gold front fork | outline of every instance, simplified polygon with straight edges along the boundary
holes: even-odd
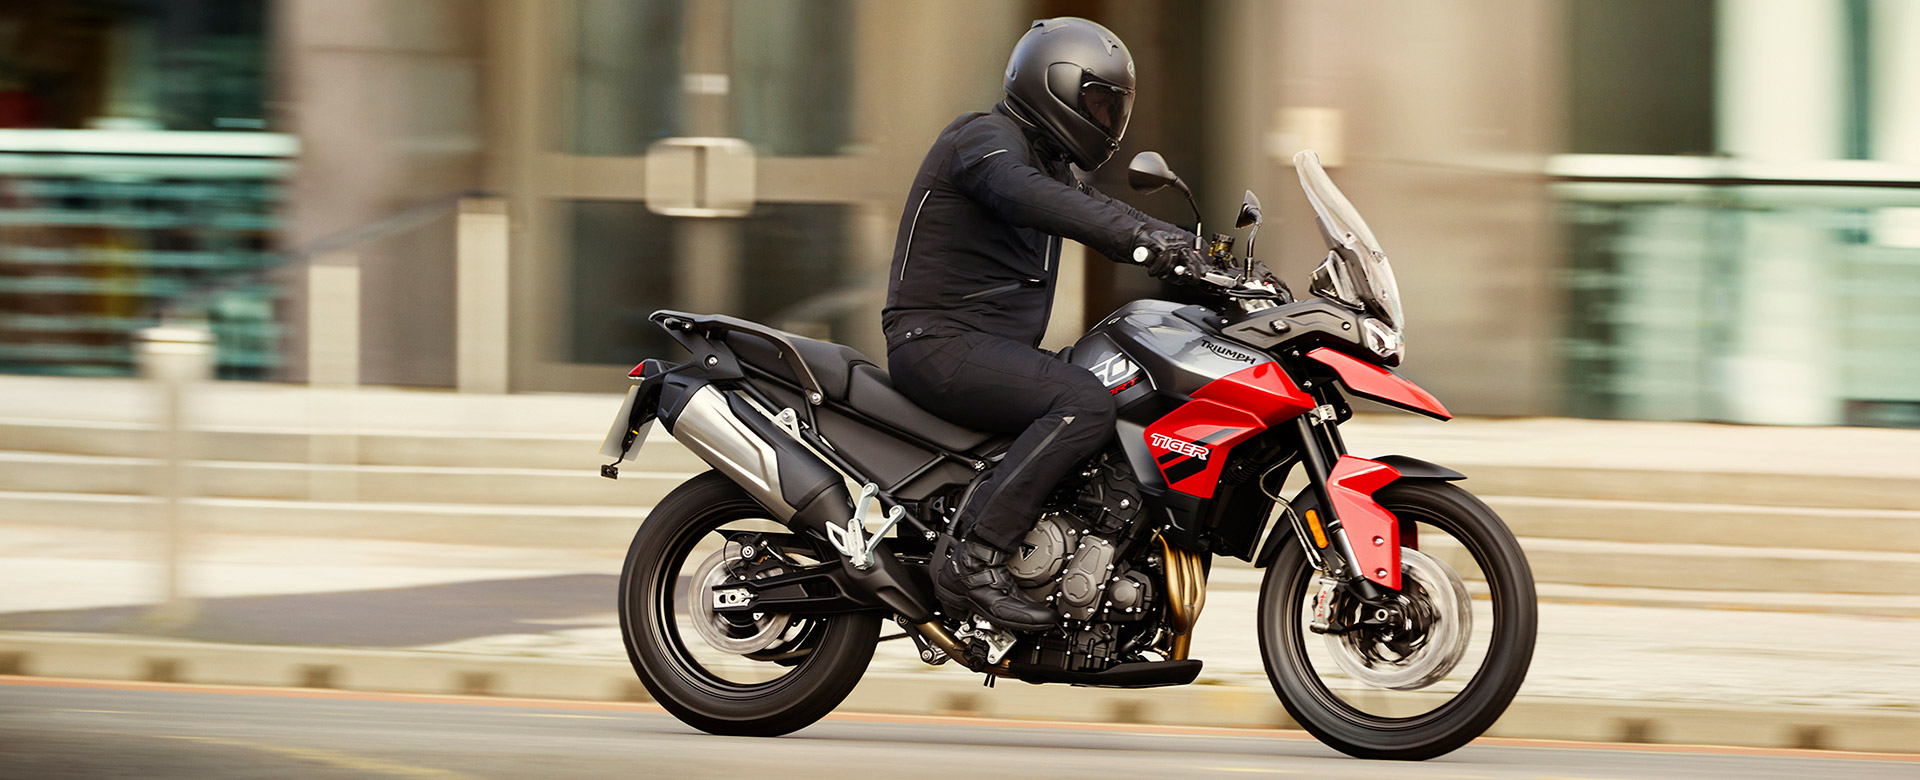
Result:
[[[1174,632],[1169,655],[1171,660],[1182,660],[1188,658],[1193,628],[1205,604],[1207,576],[1201,555],[1171,545],[1163,536],[1158,536],[1166,580],[1166,590]]]

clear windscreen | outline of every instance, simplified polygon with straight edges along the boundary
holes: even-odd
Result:
[[[1303,150],[1292,158],[1302,186],[1319,219],[1329,249],[1333,251],[1329,265],[1316,272],[1313,287],[1315,293],[1361,308],[1397,330],[1405,325],[1395,278],[1386,255],[1363,218],[1330,179],[1313,150]]]

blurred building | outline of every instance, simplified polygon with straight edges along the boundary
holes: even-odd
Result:
[[[1224,225],[1247,187],[1269,206],[1259,255],[1297,285],[1323,253],[1287,162],[1295,149],[1314,146],[1394,256],[1410,322],[1407,372],[1461,412],[1804,423],[1920,424],[1920,52],[1920,6],[1900,0],[1363,0],[1048,0],[962,3],[909,0],[68,0],[0,3],[0,126],[0,233],[0,361],[8,370],[124,374],[126,333],[173,306],[213,312],[227,375],[304,379],[309,325],[334,305],[310,306],[308,263],[356,267],[359,379],[368,383],[452,386],[461,352],[455,221],[462,195],[490,193],[511,224],[501,344],[512,390],[613,390],[615,371],[671,349],[644,317],[658,307],[730,312],[881,353],[877,316],[902,199],[927,143],[956,114],[992,105],[1007,51],[1031,18],[1072,13],[1103,21],[1129,42],[1140,68],[1141,94],[1126,145],[1095,183],[1173,222],[1190,219],[1177,196],[1124,193],[1124,159],[1157,148],[1194,184],[1209,224]],[[1096,257],[1067,266],[1056,339],[1156,285]]]

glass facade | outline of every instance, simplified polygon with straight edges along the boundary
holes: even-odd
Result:
[[[1920,207],[1913,157],[1901,144],[1919,128],[1899,125],[1908,92],[1889,85],[1914,82],[1915,72],[1897,64],[1875,24],[1911,25],[1887,5],[1865,0],[1834,0],[1771,8],[1694,0],[1573,0],[1570,6],[1569,155],[1557,159],[1555,193],[1568,244],[1561,278],[1566,311],[1561,343],[1565,413],[1581,416],[1755,423],[1920,425],[1920,244],[1914,227]]]
[[[673,219],[650,212],[643,203],[618,201],[573,201],[566,204],[570,251],[569,361],[577,363],[605,364],[634,363],[645,357],[669,355],[676,349],[663,332],[646,319],[655,310],[673,307],[679,245]]]
[[[577,0],[575,7],[574,107],[571,136],[565,148],[574,154],[596,156],[635,156],[644,154],[653,142],[681,134],[682,68],[685,16],[682,0]]]
[[[736,250],[710,266],[688,248],[688,219],[654,215],[643,203],[616,201],[574,201],[564,205],[569,214],[571,316],[569,358],[573,363],[632,364],[644,358],[683,354],[647,316],[658,309],[675,308],[733,315],[818,338],[850,339],[849,307],[839,294],[850,280],[850,207],[836,204],[760,203],[748,218],[704,221],[703,228],[728,234],[720,243]],[[717,300],[700,300],[685,288],[699,276],[725,275],[712,287],[722,293]]]
[[[851,0],[736,0],[732,6],[731,85],[732,109],[739,136],[752,143],[760,154],[778,156],[826,156],[844,154],[855,118],[852,112],[854,28]]]
[[[130,337],[168,312],[207,317],[218,338],[218,373],[225,378],[264,378],[280,364],[279,293],[259,272],[275,263],[284,191],[295,146],[290,138],[268,133],[266,0],[191,0],[179,2],[69,1],[0,7],[0,371],[80,375],[125,375],[134,371]]]

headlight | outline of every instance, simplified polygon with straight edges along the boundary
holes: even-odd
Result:
[[[1380,319],[1368,318],[1363,320],[1362,329],[1365,347],[1377,356],[1386,359],[1391,359],[1394,364],[1398,363],[1404,347],[1403,336],[1400,331],[1387,325]]]

